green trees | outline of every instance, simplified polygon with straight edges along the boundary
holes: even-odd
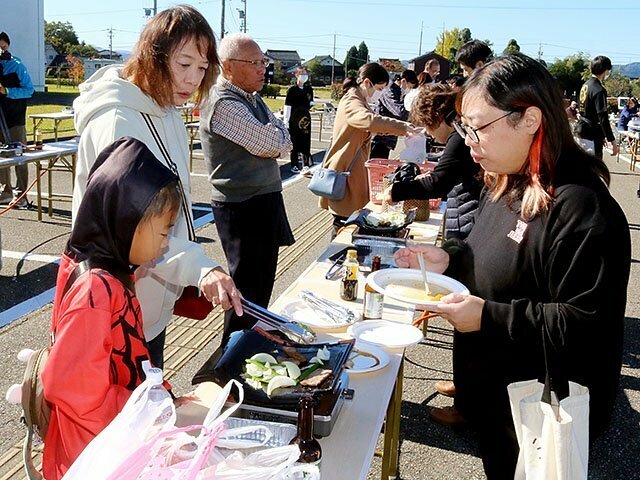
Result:
[[[324,68],[318,60],[311,60],[306,64],[306,68],[309,73],[310,74],[312,79],[322,77],[324,74]]]
[[[455,57],[457,52],[462,45],[472,39],[472,35],[469,28],[458,29],[457,27],[451,30],[445,31],[438,36],[436,46],[434,52],[448,59],[451,63],[451,72],[454,73],[459,72],[459,67],[455,61]]]
[[[358,47],[354,46],[350,47],[346,55],[344,64],[344,68],[347,73],[347,75],[351,75],[359,69],[359,67],[369,62],[369,53],[368,48],[365,42],[363,40]]]
[[[71,55],[77,57],[95,57],[99,56],[98,51],[93,47],[84,42],[80,42],[71,23],[69,22],[61,22],[57,21],[49,22],[45,20],[44,31],[45,42],[51,44],[61,54],[66,56]]]
[[[514,39],[510,39],[506,47],[503,51],[503,55],[506,55],[520,52],[520,47],[516,40]]]
[[[557,59],[552,65],[548,67],[549,72],[556,78],[559,83],[562,90],[567,97],[575,98],[580,90],[582,83],[590,76],[589,69],[589,59],[584,54],[580,53],[575,55],[571,55],[563,59]]]
[[[361,66],[369,62],[369,53],[368,48],[365,42],[363,40],[358,47],[358,57],[360,65],[358,66]]]

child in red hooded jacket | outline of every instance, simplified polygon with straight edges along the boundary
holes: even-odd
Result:
[[[144,379],[142,362],[150,358],[143,333],[141,313],[131,276],[136,266],[151,262],[161,255],[168,242],[168,232],[175,220],[181,201],[177,177],[154,156],[142,142],[129,137],[123,137],[104,149],[91,171],[87,189],[79,209],[77,218],[60,264],[51,327],[51,352],[42,374],[45,398],[51,405],[51,418],[44,446],[43,475],[48,480],[60,479],[90,441],[102,431],[120,411],[134,390]]]

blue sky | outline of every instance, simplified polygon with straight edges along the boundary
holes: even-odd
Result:
[[[516,38],[524,53],[537,57],[540,47],[547,62],[581,51],[592,56],[603,54],[609,56],[615,65],[640,61],[640,3],[636,0],[619,0],[615,2],[588,0],[364,0],[247,0],[247,32],[257,40],[263,49],[295,49],[305,60],[317,55],[332,54],[335,33],[336,37],[336,59],[343,61],[348,48],[364,40],[368,46],[372,60],[382,57],[408,59],[415,57],[419,51],[420,27],[424,23],[422,52],[433,50],[438,34],[444,29],[469,27],[474,38],[492,40],[496,52],[501,52],[510,38]],[[72,23],[80,39],[97,46],[108,48],[108,28],[113,28],[113,47],[118,50],[131,50],[145,22],[144,9],[153,6],[153,0],[110,0],[106,2],[90,2],[86,0],[44,0],[45,19],[49,21],[68,21]],[[221,0],[187,2],[200,10],[210,22],[217,35],[220,31]],[[240,21],[238,11],[243,5],[241,0],[226,0],[226,32],[239,31]],[[177,3],[158,0],[158,11]],[[631,19],[636,19],[635,34],[631,28]]]

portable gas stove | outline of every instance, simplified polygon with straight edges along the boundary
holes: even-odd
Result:
[[[315,402],[314,413],[314,434],[320,437],[329,435],[338,417],[345,400],[351,399],[355,393],[348,387],[349,379],[344,367],[355,342],[353,339],[329,343],[305,344],[294,343],[283,339],[272,331],[267,332],[258,327],[253,329],[232,333],[228,343],[224,346],[219,347],[194,376],[192,384],[208,381],[212,381],[222,386],[232,379],[238,380],[244,386],[244,401],[237,412],[236,416],[247,418],[296,424],[298,415],[297,411],[300,399],[305,396],[312,396]],[[277,357],[287,357],[286,349],[292,347],[299,354],[310,360],[321,349],[326,346],[330,353],[330,357],[323,368],[331,369],[333,374],[317,387],[297,386],[285,389],[278,395],[270,397],[261,389],[254,389],[245,382],[242,376],[245,360],[257,353],[268,353]]]
[[[348,388],[349,378],[348,373],[343,372],[338,383],[333,391],[327,394],[320,396],[317,400],[317,404],[314,408],[314,423],[313,428],[314,436],[319,437],[324,437],[330,434],[342,408],[345,400],[351,400],[354,395],[354,390]],[[245,401],[239,408],[235,416],[251,419],[284,423],[292,424],[296,425],[298,416],[297,405],[292,405],[276,407],[269,407],[251,404],[251,401]]]
[[[382,238],[387,239],[407,239],[409,236],[409,228],[406,227],[399,230],[387,232],[377,232],[376,230],[365,228],[367,227],[358,225],[355,229],[352,234],[352,239],[378,239]]]

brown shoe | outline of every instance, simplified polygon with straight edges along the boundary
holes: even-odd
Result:
[[[453,426],[465,424],[465,420],[461,413],[453,406],[449,406],[447,407],[431,407],[429,413],[431,420],[439,424],[446,426]]]
[[[454,397],[456,393],[456,388],[454,382],[450,381],[437,381],[434,385],[436,391],[442,395],[450,397]]]

